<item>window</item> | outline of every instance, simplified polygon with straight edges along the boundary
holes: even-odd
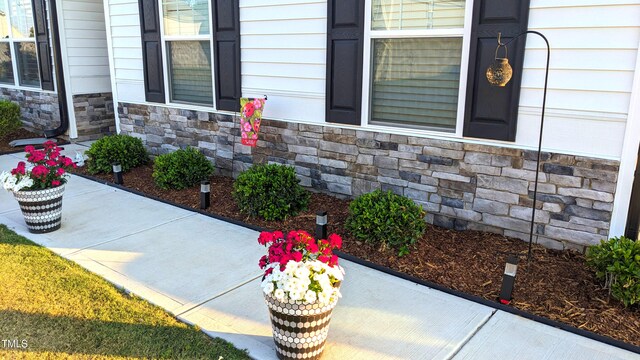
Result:
[[[415,128],[455,133],[458,116],[458,98],[460,91],[460,77],[466,0],[372,0],[371,6],[369,38],[364,41],[370,41],[369,112],[369,124]]]
[[[0,0],[0,83],[5,84],[39,88],[40,86],[38,59],[36,51],[36,43],[31,0]]]
[[[209,1],[203,0],[162,0],[162,11],[163,37],[169,93],[171,102],[213,106],[213,93],[212,60]]]

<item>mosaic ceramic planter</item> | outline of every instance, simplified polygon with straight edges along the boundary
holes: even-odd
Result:
[[[323,352],[329,328],[332,311],[337,303],[337,299],[328,304],[322,305],[317,303],[311,304],[304,304],[293,302],[282,302],[265,293],[265,299],[269,309],[276,349],[278,358],[283,360],[296,359],[319,359]]]
[[[40,190],[20,191],[13,192],[14,198],[18,201],[26,223],[28,228],[31,233],[45,233],[55,231],[61,227],[62,201],[65,185],[52,188]]]

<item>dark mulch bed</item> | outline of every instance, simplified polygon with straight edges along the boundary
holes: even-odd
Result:
[[[344,252],[412,276],[493,301],[498,297],[507,254],[516,252],[524,259],[527,253],[527,243],[495,234],[472,231],[462,232],[429,226],[424,237],[408,255],[397,257],[397,252],[387,249],[382,249],[356,241],[349,237],[343,226],[348,212],[348,201],[323,194],[312,193],[309,210],[282,222],[266,221],[248,217],[240,213],[232,196],[232,178],[215,176],[211,180],[212,199],[209,212],[272,230],[283,230],[302,229],[312,232],[315,226],[315,213],[321,209],[329,212],[330,231],[344,235]],[[586,266],[584,256],[573,252],[560,252],[533,245],[533,262],[520,261],[512,305],[527,312],[561,322],[635,345],[640,347],[640,307],[626,308],[614,299],[610,299],[592,271]],[[148,165],[137,168],[124,175],[124,181],[126,186],[144,193],[192,208],[199,208],[199,186],[179,191],[164,191],[153,186],[152,167]],[[112,181],[112,174],[95,176],[103,180]],[[87,174],[85,169],[77,169],[79,173]]]
[[[0,138],[0,153],[13,152],[17,151],[21,149],[20,147],[11,147],[9,144],[11,141],[20,139],[33,138],[41,136],[41,134],[36,134],[25,129],[21,128],[17,130]]]
[[[33,138],[39,138],[43,137],[43,133],[35,133],[27,130],[23,128],[17,130],[0,138],[0,154],[12,153],[21,151],[25,147],[12,147],[8,144],[14,140]],[[69,142],[65,140],[61,139],[57,139],[57,142],[59,145],[68,144]]]

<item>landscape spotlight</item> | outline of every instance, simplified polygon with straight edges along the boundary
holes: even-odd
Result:
[[[518,257],[515,255],[510,255],[507,260],[504,272],[499,301],[503,304],[507,305],[511,303],[515,279],[517,271],[518,263]]]
[[[210,181],[206,180],[201,181],[200,192],[200,209],[205,209],[209,208],[210,204]]]
[[[122,168],[121,164],[116,162],[112,164],[113,171],[114,175],[114,180],[115,184],[122,185],[123,185],[123,181]]]
[[[316,229],[315,233],[316,239],[326,239],[327,237],[327,212],[325,211],[319,211],[316,215]]]

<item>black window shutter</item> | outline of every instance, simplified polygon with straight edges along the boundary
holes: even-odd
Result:
[[[326,122],[360,125],[361,113],[363,61],[364,23],[365,16],[364,11],[365,0],[328,0],[328,12],[326,92]]]
[[[473,137],[509,141],[515,141],[517,122],[517,117],[520,93],[526,36],[521,37],[508,45],[508,57],[513,70],[513,76],[510,82],[504,87],[495,87],[490,85],[485,77],[486,69],[494,61],[498,32],[502,32],[503,42],[520,33],[527,30],[530,0],[474,0],[473,23],[471,32],[469,64],[464,129],[463,133],[465,137]],[[504,57],[503,48],[499,56]]]
[[[159,23],[158,0],[139,0],[139,11],[142,41],[143,65],[144,73],[145,95],[146,101],[150,102],[165,103],[164,81],[161,44],[161,36]]]
[[[225,110],[238,112],[240,108],[239,100],[241,96],[241,77],[240,42],[239,0],[215,0],[212,4],[212,9],[213,29],[212,33],[214,44],[215,70],[215,85],[216,107],[219,110]]]
[[[49,45],[49,30],[47,24],[47,13],[45,0],[32,0],[32,5],[34,17],[34,35],[35,35],[40,77],[41,87],[44,90],[54,90],[54,83],[52,71],[51,53],[51,49]]]

